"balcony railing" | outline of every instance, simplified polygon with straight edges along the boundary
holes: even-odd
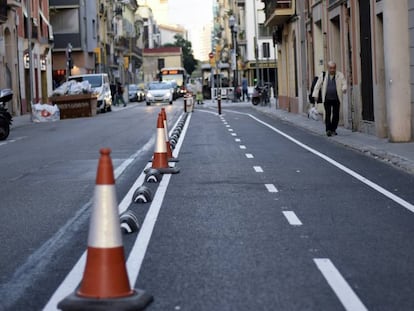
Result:
[[[275,25],[279,25],[285,23],[289,18],[295,14],[295,6],[296,0],[264,0],[265,4],[266,23],[265,24],[266,26]]]

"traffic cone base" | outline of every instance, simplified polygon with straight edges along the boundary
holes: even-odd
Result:
[[[130,286],[125,265],[124,251],[124,247],[108,248],[103,249],[101,248],[88,247],[87,259],[85,271],[81,285],[77,293],[79,296],[93,298],[115,298],[128,296],[133,293]],[[111,266],[111,270],[107,268]]]
[[[143,310],[153,301],[153,297],[141,290],[135,289],[130,296],[119,298],[111,298],[101,299],[89,298],[81,297],[75,294],[72,294],[59,303],[58,306],[59,309],[65,311],[82,311],[86,310],[91,311],[115,311],[138,311]]]

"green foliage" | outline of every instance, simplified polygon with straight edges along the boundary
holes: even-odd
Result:
[[[197,65],[197,61],[194,57],[191,42],[187,40],[182,36],[178,34],[177,33],[174,37],[175,41],[174,43],[168,43],[163,45],[166,47],[171,47],[173,46],[182,48],[183,58],[183,65],[189,75],[191,75],[194,70],[195,70]]]

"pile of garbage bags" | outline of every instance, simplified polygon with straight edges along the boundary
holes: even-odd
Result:
[[[92,89],[91,84],[87,81],[78,82],[73,80],[72,80],[65,82],[54,90],[52,94],[52,96],[77,95],[80,94],[87,94],[92,93]]]
[[[44,122],[50,122],[59,121],[60,119],[60,111],[57,105],[41,104],[40,103],[32,105],[32,121],[37,123]]]

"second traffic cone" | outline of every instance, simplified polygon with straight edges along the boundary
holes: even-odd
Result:
[[[112,161],[110,155],[110,149],[101,149],[96,179],[96,185],[89,230],[86,265],[79,289],[67,297],[58,304],[58,308],[64,311],[81,310],[143,310],[154,298],[140,290],[131,289],[126,268],[120,225]]]
[[[165,136],[164,123],[162,113],[159,113],[157,121],[157,129],[156,138],[155,149],[152,162],[152,168],[157,170],[163,174],[174,174],[179,172],[179,169],[175,167],[169,167],[167,150],[167,146],[165,140]]]
[[[165,109],[166,108],[161,108],[161,114],[163,118],[164,129],[165,135],[166,147],[167,151],[167,155],[169,162],[178,162],[178,159],[174,158],[173,155],[171,146],[169,138],[168,129],[167,115]]]

